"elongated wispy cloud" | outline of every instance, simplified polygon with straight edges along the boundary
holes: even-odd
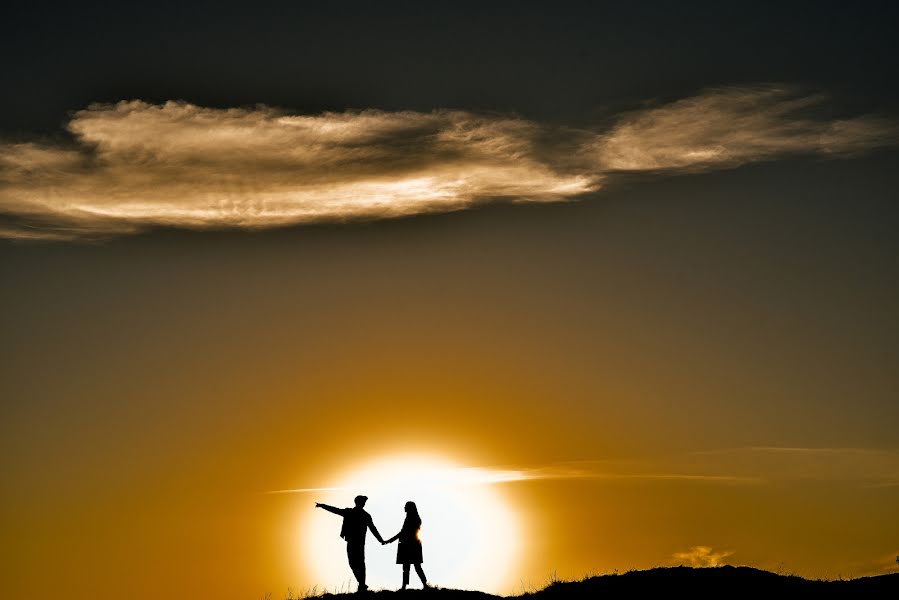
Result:
[[[789,447],[758,446],[719,449],[653,457],[639,460],[580,461],[530,471],[537,477],[554,477],[659,481],[670,481],[747,484],[814,482],[829,482],[864,487],[882,487],[899,485],[899,451],[881,448]]]
[[[763,88],[732,88],[712,91],[656,108],[625,115],[611,131],[597,140],[596,149],[604,168],[623,171],[670,170],[698,171],[733,166],[800,153],[813,153],[833,157],[850,156],[879,146],[894,145],[899,141],[899,130],[893,120],[869,116],[824,120],[802,115],[826,100],[820,95],[801,96],[791,92],[788,88],[767,87]]]
[[[681,459],[697,465],[724,464],[729,470],[747,474],[763,474],[767,480],[793,481],[836,481],[851,482],[868,487],[887,487],[899,485],[899,451],[878,448],[826,447],[798,447],[758,446],[689,453]]]
[[[898,142],[895,122],[869,115],[840,120],[815,119],[804,113],[824,99],[776,87],[714,89],[687,99],[622,115],[610,129],[578,129],[547,125],[517,117],[452,110],[387,112],[372,110],[300,115],[266,107],[215,110],[177,101],[158,105],[137,101],[93,105],[74,114],[67,127],[73,141],[67,145],[38,142],[0,143],[0,238],[57,240],[95,238],[139,232],[151,227],[259,229],[296,224],[384,218],[464,209],[490,201],[547,202],[575,199],[600,189],[605,179],[623,171],[696,171],[726,167],[798,153],[846,156]]]
[[[456,467],[452,468],[431,469],[427,474],[415,473],[414,478],[414,486],[438,488],[458,486],[485,485],[526,480],[534,478],[524,470],[494,469],[478,467]],[[350,489],[343,487],[310,487],[275,490],[265,492],[269,494],[294,494],[311,493],[325,491],[342,491]],[[374,480],[370,477],[354,482],[365,487],[385,483]],[[407,478],[402,476],[386,483],[394,486],[398,484],[407,485],[411,482]]]
[[[426,477],[416,473],[414,485],[433,488],[478,485],[492,485],[528,481],[584,479],[614,481],[678,481],[704,483],[742,484],[759,482],[758,478],[707,472],[675,472],[660,470],[659,465],[630,461],[579,461],[538,467],[516,468],[468,467],[433,470]],[[299,494],[329,491],[349,491],[347,487],[301,487],[267,491],[268,494]],[[358,482],[370,487],[380,482],[371,480]]]
[[[573,461],[549,465],[520,467],[463,467],[432,471],[427,477],[416,476],[416,485],[436,487],[470,485],[489,485],[550,480],[589,480],[612,483],[670,483],[728,485],[752,485],[822,481],[865,487],[899,486],[899,452],[887,449],[862,448],[742,447],[685,453],[634,460],[618,459]],[[297,494],[327,491],[341,491],[349,488],[312,486],[268,491],[269,494]],[[366,481],[370,485],[378,482]]]

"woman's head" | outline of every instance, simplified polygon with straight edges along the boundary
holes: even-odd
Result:
[[[417,517],[419,517],[417,507],[415,503],[411,501],[407,501],[404,506],[404,509],[407,514]]]

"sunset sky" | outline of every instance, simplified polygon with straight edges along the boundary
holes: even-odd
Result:
[[[0,9],[0,484],[0,597],[109,599],[279,598],[311,588],[350,589],[338,518],[313,508],[317,500],[346,507],[361,492],[382,535],[398,532],[405,499],[419,502],[426,569],[436,585],[511,594],[560,578],[659,566],[736,564],[824,579],[888,573],[899,570],[899,84],[899,9],[891,2],[614,3],[534,2],[217,3],[22,3]],[[372,585],[399,588],[395,548],[368,540]]]

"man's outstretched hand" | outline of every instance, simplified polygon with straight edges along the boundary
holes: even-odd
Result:
[[[315,505],[315,507],[319,507],[319,508],[323,506],[322,503],[316,502]]]

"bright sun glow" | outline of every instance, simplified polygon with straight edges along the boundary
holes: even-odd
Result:
[[[500,487],[493,484],[518,478],[515,473],[463,467],[442,459],[414,457],[391,457],[367,464],[342,476],[332,485],[310,498],[308,513],[301,531],[303,560],[307,571],[317,583],[330,589],[356,589],[347,563],[345,544],[339,536],[341,521],[339,516],[313,509],[313,500],[341,507],[351,507],[357,493],[370,497],[365,507],[383,537],[388,539],[400,530],[405,516],[403,505],[410,500],[416,502],[423,522],[420,536],[423,545],[424,569],[430,583],[444,587],[477,589],[490,592],[504,592],[503,585],[517,561],[520,539],[516,515],[502,497]],[[365,544],[369,587],[395,589],[401,585],[401,566],[395,564],[397,545],[381,546],[370,533]],[[410,584],[416,588],[419,583],[413,571]]]

